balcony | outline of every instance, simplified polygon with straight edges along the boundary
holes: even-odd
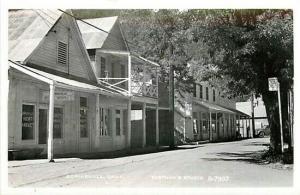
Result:
[[[103,66],[104,60],[97,57],[95,58],[95,62],[91,62],[97,65],[97,61],[103,63],[98,64],[98,68],[96,68],[96,72],[98,72],[98,80],[101,85],[108,90],[117,93],[127,96],[135,96],[153,98],[158,99],[158,71],[159,65],[140,56],[134,55],[127,52],[104,51],[99,51],[99,56],[105,54],[106,58],[109,59],[110,63]],[[100,70],[103,69],[105,68],[105,70]]]

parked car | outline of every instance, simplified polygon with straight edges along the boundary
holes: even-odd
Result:
[[[270,130],[269,126],[264,126],[266,127],[255,129],[256,138],[257,137],[262,137],[260,138],[267,136],[271,135],[270,134]]]

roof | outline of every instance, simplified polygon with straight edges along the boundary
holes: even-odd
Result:
[[[39,44],[44,37],[49,31],[59,18],[61,17],[62,13],[57,10],[16,10],[12,11],[9,11],[8,32],[8,52],[9,50],[8,56],[10,60],[23,62],[33,51]]]
[[[228,109],[234,112],[235,112],[240,115],[248,117],[252,117],[251,116],[243,112],[236,109],[230,108],[225,107],[227,108],[225,109]]]
[[[230,113],[234,113],[234,112],[228,109],[218,105],[209,103],[208,102],[193,100],[194,103],[195,101],[195,103],[200,105],[210,110],[225,112]]]
[[[80,29],[85,45],[87,49],[92,49],[101,48],[103,45],[105,41],[108,36],[108,34],[111,30],[116,22],[118,18],[117,16],[112,16],[114,17],[106,17],[100,18],[88,19],[82,20],[92,25],[89,25],[77,19],[77,23]],[[94,27],[102,28],[105,32],[104,32]]]
[[[101,92],[109,94],[114,94],[104,89],[97,86],[69,79],[52,74],[26,66],[23,65],[15,62],[9,61],[9,66],[23,73],[33,77],[37,79],[50,84],[53,83],[58,87],[81,90],[83,91],[90,92],[100,93]]]

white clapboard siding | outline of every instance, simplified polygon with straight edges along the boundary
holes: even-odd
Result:
[[[89,80],[92,78],[90,74],[86,68],[91,68],[89,64],[86,59],[86,53],[83,53],[83,50],[80,49],[80,44],[78,43],[78,39],[79,35],[75,33],[77,33],[76,28],[70,18],[66,18],[69,16],[63,16],[44,38],[39,46],[32,54],[26,62],[61,72],[68,73],[74,76],[83,78]],[[68,69],[68,63],[65,65],[57,63],[57,46],[59,40],[65,43],[69,43],[68,51],[69,55],[68,57],[69,65]],[[68,27],[71,30],[68,33]]]

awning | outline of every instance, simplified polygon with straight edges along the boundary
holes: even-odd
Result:
[[[241,111],[231,108],[226,108],[244,117],[251,117],[251,116]]]
[[[10,61],[9,62],[9,66],[23,73],[46,83],[51,84],[55,84],[55,86],[62,88],[73,90],[75,90],[92,93],[97,93],[107,95],[118,95],[107,90],[94,85],[89,84],[62,77],[42,71],[34,68],[28,67],[16,62]]]
[[[222,112],[231,113],[229,114],[234,114],[236,113],[228,109],[215,104],[208,103],[208,102],[193,100],[193,102],[208,109],[212,111]]]

